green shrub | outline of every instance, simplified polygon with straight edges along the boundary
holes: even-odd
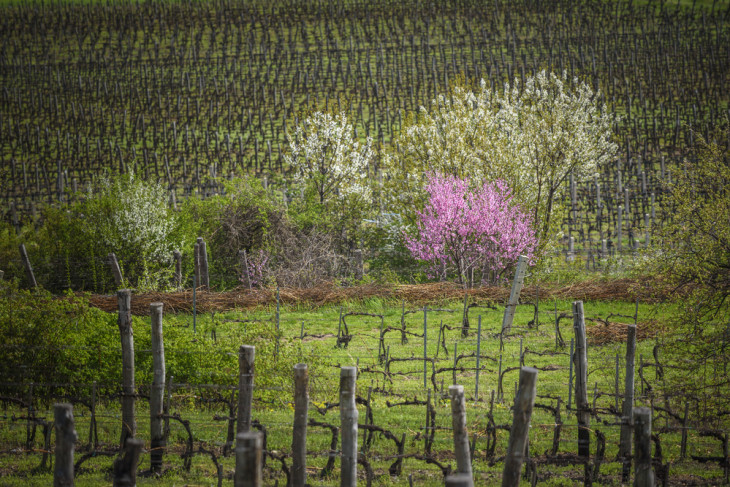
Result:
[[[0,333],[4,338],[0,351],[0,375],[6,385],[0,387],[0,395],[16,395],[32,382],[39,384],[54,384],[55,392],[88,397],[90,383],[97,381],[101,393],[119,392],[122,374],[121,346],[116,313],[107,313],[90,306],[86,298],[69,294],[59,298],[42,289],[30,291],[19,289],[14,282],[3,281],[0,285]],[[312,364],[314,368],[324,366],[321,360],[301,352],[298,343],[280,338],[277,351],[277,335],[274,322],[245,323],[208,323],[199,327],[196,334],[188,325],[190,316],[170,315],[162,319],[167,376],[173,376],[175,383],[236,385],[238,380],[238,348],[243,344],[256,346],[256,373],[257,397],[272,399],[291,386],[291,372],[294,364],[303,361]],[[134,316],[133,321],[135,356],[135,379],[138,387],[152,384],[151,328],[149,318]]]

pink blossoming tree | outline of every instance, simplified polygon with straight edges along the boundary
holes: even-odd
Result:
[[[414,258],[431,263],[431,276],[444,276],[451,270],[455,270],[461,283],[467,286],[471,272],[481,273],[481,280],[497,280],[507,268],[515,263],[521,254],[533,259],[537,243],[531,217],[514,202],[511,191],[503,181],[486,182],[479,188],[471,189],[469,180],[431,172],[428,177],[426,190],[430,196],[423,211],[418,213],[417,235],[405,235],[406,245]]]

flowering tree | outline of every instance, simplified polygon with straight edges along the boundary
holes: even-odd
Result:
[[[456,267],[461,282],[466,285],[467,277],[472,270],[481,271],[482,279],[491,271],[496,278],[521,255],[533,257],[537,242],[533,231],[531,219],[514,201],[510,190],[502,180],[486,182],[476,190],[469,189],[469,180],[430,172],[426,189],[430,196],[423,211],[418,213],[418,236],[406,236],[406,246],[414,257],[431,263],[432,270],[442,274],[450,267]]]
[[[597,96],[587,84],[542,71],[533,77],[528,77],[522,87],[517,80],[500,91],[492,91],[483,80],[476,91],[458,85],[449,95],[441,95],[435,101],[436,107],[429,113],[422,107],[418,115],[402,133],[399,141],[400,151],[385,161],[395,195],[404,208],[416,203],[422,181],[416,176],[435,171],[458,177],[469,177],[476,181],[506,180],[513,190],[516,200],[525,208],[531,208],[533,221],[542,245],[556,233],[551,218],[557,204],[559,193],[570,173],[578,180],[596,175],[599,166],[616,158],[618,147],[611,139],[613,117],[598,103]]]
[[[341,195],[356,194],[367,197],[370,191],[366,183],[368,163],[373,159],[372,139],[368,138],[363,145],[353,138],[353,128],[343,112],[333,116],[328,113],[316,112],[304,120],[288,138],[292,155],[284,157],[295,171],[299,182],[313,186],[319,198],[319,202],[323,204],[334,196]]]

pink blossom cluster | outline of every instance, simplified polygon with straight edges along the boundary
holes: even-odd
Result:
[[[497,279],[505,269],[515,263],[520,255],[525,255],[532,262],[537,243],[531,217],[514,202],[511,191],[504,181],[486,182],[479,188],[471,189],[469,180],[430,172],[426,189],[430,196],[423,211],[418,213],[417,236],[405,235],[406,246],[414,257],[431,263],[431,277],[438,275],[444,276],[447,270],[455,267],[461,280],[465,283],[471,271],[480,271],[483,279],[491,272]]]

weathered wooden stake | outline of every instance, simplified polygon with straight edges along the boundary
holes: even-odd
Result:
[[[502,334],[509,333],[519,301],[519,297],[523,286],[527,263],[527,256],[520,256],[518,261],[510,295],[504,314],[502,326]]]
[[[26,250],[25,246],[22,242],[19,246],[20,255],[25,269],[27,279],[30,287],[35,288],[37,287],[37,283],[34,274],[31,263]]]
[[[622,407],[621,428],[620,433],[619,458],[623,460],[622,477],[622,482],[628,482],[630,474],[631,458],[631,438],[633,422],[634,385],[635,375],[636,328],[636,324],[627,325],[626,372],[625,376],[624,397]]]
[[[445,487],[470,487],[474,486],[472,477],[468,474],[457,473],[447,476],[445,479]]]
[[[127,289],[117,291],[118,303],[118,327],[120,332],[122,353],[122,427],[120,444],[123,449],[128,440],[136,436],[135,401],[135,375],[134,352],[134,344],[131,315],[131,291]]]
[[[340,381],[340,406],[342,453],[341,460],[341,474],[340,487],[357,487],[357,461],[358,411],[356,405],[356,389],[357,367],[342,367]]]
[[[200,275],[201,271],[200,254],[200,246],[197,242],[194,245],[194,249],[193,254],[194,262],[193,285],[194,290],[196,287],[201,285],[201,279]]]
[[[591,455],[590,454],[590,406],[588,402],[587,379],[587,353],[585,324],[582,301],[574,301],[573,306],[574,329],[575,335],[575,352],[574,357],[576,376],[576,409],[578,425],[578,455],[587,458]]]
[[[132,487],[136,486],[136,475],[139,458],[144,442],[141,440],[129,438],[126,443],[124,456],[115,461],[113,467],[113,487]]]
[[[251,425],[252,401],[253,396],[255,365],[255,346],[242,345],[239,350],[239,383],[238,387],[239,393],[238,399],[237,426],[236,432],[241,433],[250,431]]]
[[[309,395],[308,394],[308,382],[309,378],[307,365],[302,363],[294,365],[295,394],[294,392],[294,418],[293,425],[291,485],[294,487],[303,487],[306,483],[306,445]]]
[[[634,425],[634,446],[635,456],[634,487],[654,487],[654,473],[652,469],[651,442],[651,409],[646,407],[641,407],[633,409]]]
[[[108,253],[108,262],[115,282],[115,286],[120,287],[123,285],[123,280],[120,267],[115,253]]]
[[[521,466],[526,455],[526,449],[528,444],[530,423],[536,392],[537,369],[530,367],[522,367],[520,371],[519,387],[517,396],[515,400],[513,422],[511,428],[507,454],[505,458],[502,483],[503,487],[519,486]]]
[[[160,472],[162,468],[162,460],[165,447],[163,414],[164,410],[165,370],[165,362],[162,321],[163,311],[163,302],[150,303],[151,323],[151,342],[153,365],[153,379],[150,394],[150,405],[151,471]]]
[[[208,290],[210,286],[209,275],[209,271],[207,251],[207,247],[205,242],[202,237],[198,237],[197,241],[199,254],[200,276],[199,284],[201,288]]]
[[[54,477],[54,487],[70,487],[74,485],[74,449],[77,438],[77,433],[74,426],[73,408],[71,404],[54,404],[54,421],[56,436]]]
[[[256,431],[241,432],[237,434],[236,453],[236,463],[234,477],[234,487],[260,487],[263,485],[262,478],[262,446],[263,442],[261,433]]]
[[[463,386],[459,385],[452,385],[448,388],[451,402],[452,422],[454,446],[454,453],[456,458],[457,466],[456,472],[472,476],[468,431],[466,425],[466,414],[464,392]]]

